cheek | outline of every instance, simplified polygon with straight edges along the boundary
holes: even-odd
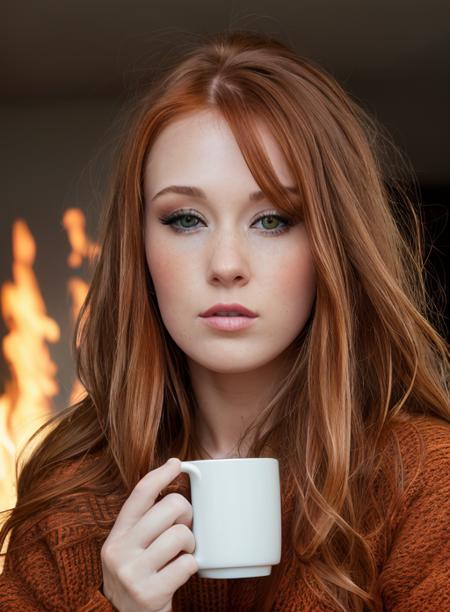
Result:
[[[277,276],[276,293],[280,296],[280,300],[284,305],[286,311],[286,315],[302,321],[308,317],[313,303],[316,292],[316,273],[314,263],[310,253],[309,248],[302,248],[293,256],[287,257],[281,262]]]
[[[176,288],[186,275],[186,268],[182,265],[182,261],[175,251],[169,247],[156,237],[149,236],[146,242],[146,257],[149,270],[158,298],[170,298],[172,293],[177,290]]]
[[[166,315],[170,315],[171,312],[176,313],[178,304],[183,309],[182,301],[184,296],[187,296],[190,292],[195,276],[195,270],[192,269],[192,259],[183,255],[167,241],[158,236],[154,237],[150,236],[146,245],[146,255],[148,268],[155,288],[156,296],[161,312],[166,311]]]

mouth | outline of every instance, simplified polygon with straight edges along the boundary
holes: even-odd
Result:
[[[217,304],[211,307],[207,310],[199,315],[204,318],[218,317],[231,318],[255,318],[259,315],[240,304],[232,303],[234,304]]]
[[[205,324],[214,329],[229,332],[242,330],[247,328],[255,323],[258,317],[253,317],[237,315],[212,315],[207,317],[201,317],[201,319]]]

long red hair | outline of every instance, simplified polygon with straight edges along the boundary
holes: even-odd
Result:
[[[18,500],[0,531],[0,548],[10,530],[29,517],[64,504],[64,500],[85,490],[124,501],[141,477],[173,455],[185,460],[203,456],[192,427],[195,404],[184,355],[173,342],[162,323],[146,262],[142,233],[144,213],[143,171],[149,147],[164,127],[184,114],[207,108],[217,109],[225,118],[258,185],[281,210],[305,223],[317,273],[317,294],[312,314],[295,344],[291,372],[251,429],[252,439],[249,456],[260,456],[266,448],[276,449],[284,477],[293,479],[297,504],[290,536],[294,555],[341,610],[372,608],[378,600],[375,559],[362,525],[369,507],[383,519],[383,512],[371,486],[381,462],[380,445],[395,423],[419,414],[450,422],[448,391],[448,347],[443,337],[442,320],[425,288],[423,240],[420,216],[398,178],[389,172],[391,159],[400,159],[387,134],[326,71],[274,39],[249,32],[229,32],[209,36],[170,67],[135,103],[123,133],[102,222],[101,250],[74,335],[77,371],[87,393],[83,400],[62,410],[34,435],[46,434],[18,473]],[[261,118],[279,143],[301,194],[301,206],[287,198],[266,157],[255,125]],[[55,468],[98,451],[100,459],[94,465],[81,463],[78,471],[63,481],[48,482]],[[262,595],[267,610],[276,588],[277,572],[273,572],[272,588]],[[112,525],[105,525],[105,537]]]

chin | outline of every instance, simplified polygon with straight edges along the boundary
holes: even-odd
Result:
[[[221,359],[217,359],[217,355],[216,355],[208,361],[203,354],[201,359],[197,359],[193,356],[188,356],[188,359],[192,361],[196,364],[212,372],[223,374],[242,374],[247,372],[251,372],[268,364],[274,360],[279,355],[271,355],[262,361],[259,354],[259,359],[238,359],[235,353],[227,358],[223,355],[221,355]]]

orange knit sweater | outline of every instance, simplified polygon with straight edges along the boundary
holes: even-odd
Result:
[[[399,427],[398,435],[408,483],[403,501],[394,515],[386,517],[385,528],[374,544],[378,561],[379,581],[383,602],[381,610],[412,612],[444,612],[450,610],[449,539],[449,511],[450,473],[449,468],[450,426],[436,419],[427,417]],[[68,521],[68,515],[56,512],[40,520],[35,520],[12,532],[0,581],[0,611],[28,612],[42,610],[61,612],[95,612],[116,610],[101,592],[102,578],[100,550],[104,540],[89,526],[112,514],[107,499],[86,495],[84,503],[72,509],[79,523]],[[258,611],[254,606],[255,593],[268,577],[223,580],[200,578],[196,573],[174,594],[173,611],[218,612]],[[276,612],[289,612],[334,610],[309,585],[310,580],[300,576],[298,562],[292,553],[287,535],[292,514],[293,498],[282,482],[283,532],[282,556],[279,568],[282,578],[272,610]],[[26,547],[16,552],[10,551],[11,541],[28,542]],[[425,460],[420,466],[418,459],[421,442],[425,451]],[[380,495],[388,495],[388,486],[380,488]],[[389,444],[385,450],[387,461],[391,452]],[[87,512],[94,521],[84,521]]]

